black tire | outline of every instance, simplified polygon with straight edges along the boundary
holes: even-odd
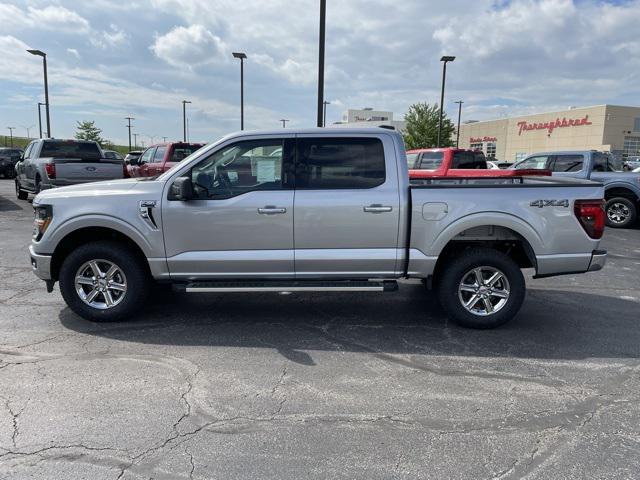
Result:
[[[606,201],[605,209],[607,226],[614,228],[626,228],[636,223],[637,216],[637,208],[635,203],[631,200],[625,197],[614,197]]]
[[[41,185],[41,181],[40,177],[36,177],[35,182],[35,195],[38,195],[42,190]]]
[[[495,328],[504,324],[515,316],[521,308],[525,297],[526,289],[524,277],[518,265],[508,256],[496,250],[488,248],[471,248],[447,260],[446,264],[442,266],[437,285],[438,298],[444,311],[451,320],[462,326],[477,329],[486,329]],[[476,278],[473,270],[481,267],[480,275],[489,274],[493,271],[497,271],[503,275],[496,285],[489,287],[483,282],[476,292],[460,291],[464,283],[466,287],[475,289],[476,280],[473,285],[466,282],[469,278]],[[471,301],[474,294],[477,298],[476,303],[470,304],[471,308],[481,303],[477,310],[488,310],[483,295],[487,295],[487,299],[496,310],[494,313],[474,313],[463,305],[463,300]],[[508,292],[504,302],[497,295],[503,295]]]
[[[59,274],[60,290],[65,301],[72,310],[84,319],[97,322],[112,322],[126,319],[145,303],[151,280],[146,267],[139,258],[127,250],[127,246],[116,242],[104,241],[87,243],[77,248],[64,260]],[[75,279],[79,269],[92,260],[111,262],[117,265],[124,275],[126,287],[123,297],[117,304],[109,308],[103,309],[95,308],[84,302],[76,290]],[[106,304],[106,297],[102,296],[102,297]]]
[[[16,195],[17,199],[22,200],[27,200],[28,196],[28,193],[20,188],[20,185],[18,180],[16,178],[15,183]]]

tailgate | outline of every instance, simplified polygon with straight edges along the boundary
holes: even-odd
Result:
[[[123,162],[119,160],[102,159],[98,161],[88,161],[80,159],[54,159],[56,174],[55,182],[59,185],[65,185],[123,178]]]

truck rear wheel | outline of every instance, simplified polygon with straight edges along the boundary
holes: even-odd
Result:
[[[76,249],[64,260],[59,274],[60,289],[65,302],[73,311],[85,319],[98,322],[110,322],[125,319],[134,313],[136,309],[142,306],[146,297],[150,281],[146,268],[139,259],[121,244],[106,241],[88,243]]]
[[[504,324],[517,314],[523,304],[526,289],[524,277],[518,265],[508,256],[496,250],[488,248],[471,248],[454,257],[443,266],[437,287],[439,301],[450,319],[464,327],[480,329],[494,328]]]
[[[615,228],[625,228],[635,223],[637,216],[637,211],[635,203],[630,199],[623,197],[617,197],[607,200],[605,207],[605,210],[607,218],[607,226]]]
[[[28,196],[27,192],[21,189],[20,185],[18,180],[16,178],[15,182],[16,198],[20,200],[27,200]]]

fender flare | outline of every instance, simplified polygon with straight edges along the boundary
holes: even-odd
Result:
[[[621,181],[617,181],[608,183],[604,186],[605,188],[605,198],[608,191],[615,188],[626,189],[633,193],[636,197],[636,201],[640,200],[640,187],[637,186],[629,182]]]
[[[530,224],[519,218],[510,214],[495,212],[477,212],[470,215],[458,219],[443,229],[433,241],[429,254],[435,256],[439,256],[449,242],[458,235],[464,231],[474,227],[495,226],[506,228],[515,232],[521,236],[529,245],[534,255],[538,252],[544,251],[545,244],[544,240]]]
[[[47,240],[47,245],[50,252],[42,252],[53,254],[62,240],[70,234],[84,228],[93,228],[98,227],[110,229],[122,234],[134,242],[147,257],[152,257],[152,247],[145,236],[135,227],[129,223],[113,216],[101,214],[89,214],[75,217],[66,221],[60,225],[52,232]]]

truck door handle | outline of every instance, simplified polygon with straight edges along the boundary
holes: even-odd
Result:
[[[374,214],[390,212],[393,210],[392,206],[386,206],[379,204],[374,204],[367,206],[363,207],[363,211],[366,213],[374,213]]]
[[[285,214],[287,210],[285,209],[287,208],[281,208],[273,206],[266,206],[262,208],[258,208],[258,213],[261,214],[266,215]]]

